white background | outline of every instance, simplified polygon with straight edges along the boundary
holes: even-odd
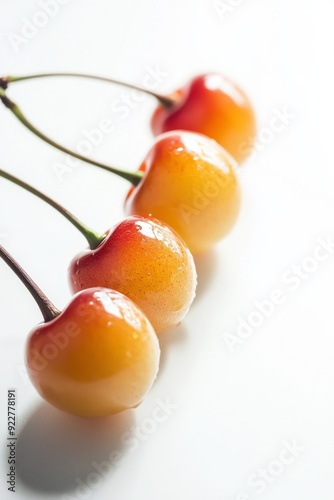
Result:
[[[42,319],[38,309],[20,282],[4,264],[0,265],[1,357],[0,429],[1,441],[1,498],[13,498],[6,485],[6,389],[16,386],[18,401],[18,456],[17,499],[74,498],[142,500],[252,500],[258,498],[269,500],[333,500],[334,491],[334,364],[334,253],[299,281],[297,290],[287,283],[293,265],[309,265],[319,237],[334,239],[333,92],[334,5],[332,0],[267,0],[221,1],[220,13],[213,0],[69,1],[27,40],[15,47],[9,38],[20,34],[26,18],[31,21],[41,9],[38,1],[1,0],[1,74],[22,74],[45,71],[82,71],[111,76],[141,84],[148,70],[158,65],[165,74],[157,88],[168,93],[196,74],[214,70],[232,77],[248,92],[257,113],[259,135],[256,157],[243,166],[239,177],[243,193],[242,212],[234,231],[209,254],[198,259],[199,295],[182,326],[161,336],[162,360],[160,375],[147,400],[135,411],[101,421],[86,421],[65,415],[42,402],[22,372],[24,343],[29,330]],[[148,97],[123,119],[112,107],[127,89],[79,80],[59,79],[14,84],[8,91],[35,124],[56,139],[74,149],[84,137],[83,130],[94,129],[103,118],[110,118],[115,128],[91,154],[92,158],[135,170],[153,141],[148,124],[155,102]],[[65,162],[65,156],[39,140],[21,126],[7,110],[0,108],[1,134],[1,168],[9,170],[58,200],[96,230],[104,231],[123,217],[123,200],[128,187],[126,182],[98,169],[82,163],[60,176],[56,166]],[[53,209],[4,180],[0,180],[1,240],[60,309],[68,302],[67,266],[74,255],[87,245],[81,235]],[[286,299],[232,352],[226,343],[226,332],[236,335],[237,324],[256,310],[255,302],[269,299],[273,289],[280,289]],[[136,426],[145,426],[159,400],[167,398],[177,406],[150,436],[146,434],[135,451],[119,443],[122,436]],[[263,492],[248,482],[260,467],[271,468],[287,444],[296,441],[303,450],[291,463],[283,465],[276,478],[270,473]],[[102,462],[117,448],[123,459],[96,488],[76,491],[79,480],[87,483],[93,461]],[[280,133],[263,132],[277,110],[287,110],[292,117]]]

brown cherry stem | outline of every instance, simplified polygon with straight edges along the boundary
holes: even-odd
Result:
[[[52,320],[60,314],[60,312],[46,296],[36,284],[18,263],[6,250],[1,244],[0,247],[0,256],[6,263],[26,287],[34,298],[36,302],[39,307],[45,321],[47,322]]]

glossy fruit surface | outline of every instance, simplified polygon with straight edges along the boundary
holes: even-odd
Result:
[[[153,328],[143,313],[131,300],[119,293],[108,289],[95,288],[84,291],[75,295],[69,305],[53,320],[38,326],[29,334],[26,350],[26,361],[29,375],[33,384],[41,396],[54,406],[71,414],[87,417],[92,417],[110,415],[139,405],[152,385],[157,373],[160,353],[158,341]]]
[[[205,74],[195,78],[187,85],[173,94],[177,101],[175,105],[167,108],[159,105],[156,109],[151,121],[152,132],[156,135],[172,130],[188,130],[203,134],[214,139],[226,149],[235,159],[239,163],[243,162],[251,150],[251,146],[255,139],[256,127],[253,109],[245,93],[236,85],[224,76],[217,74]]]
[[[195,296],[197,277],[193,258],[187,247],[175,232],[166,225],[155,219],[150,219],[139,216],[133,216],[126,219],[116,226],[107,234],[106,238],[96,249],[83,252],[73,259],[69,271],[71,288],[74,292],[95,286],[100,286],[115,289],[132,299],[144,312],[158,333],[177,325],[185,316]]]
[[[137,214],[145,217],[150,215],[168,224],[184,239],[191,252],[196,253],[207,250],[225,236],[233,226],[238,216],[240,204],[240,191],[235,172],[237,166],[232,157],[216,142],[202,135],[181,131],[174,131],[162,135],[158,137],[139,169],[146,173],[138,186],[130,189],[127,196],[125,207],[127,214]]]

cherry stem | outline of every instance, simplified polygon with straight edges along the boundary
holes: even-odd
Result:
[[[45,321],[46,322],[50,321],[57,317],[61,313],[46,296],[36,284],[24,270],[15,260],[5,249],[1,244],[0,246],[0,256],[7,264],[16,275],[26,287],[29,291],[35,300],[40,309]]]
[[[83,161],[108,171],[121,177],[129,181],[135,186],[139,184],[143,177],[143,172],[130,172],[114,168],[96,161],[72,151],[54,141],[37,129],[24,115],[19,107],[11,100],[6,96],[4,89],[0,86],[0,99],[5,106],[11,111],[22,124],[34,134],[45,142],[65,153],[70,155]]]
[[[0,84],[3,88],[7,88],[8,83],[12,83],[27,80],[43,78],[54,77],[76,77],[96,80],[123,86],[148,94],[155,98],[159,101],[161,105],[167,108],[172,106],[177,102],[174,98],[157,93],[150,90],[144,87],[125,82],[115,79],[95,75],[78,73],[62,73],[48,73],[36,74],[20,76],[7,76],[0,79]]]
[[[85,225],[71,213],[55,201],[25,182],[5,171],[0,169],[0,176],[10,181],[26,190],[39,198],[47,203],[54,208],[60,213],[76,227],[83,235],[86,239],[91,249],[95,249],[106,237],[97,233],[92,230]]]

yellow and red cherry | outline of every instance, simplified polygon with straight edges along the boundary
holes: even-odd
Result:
[[[198,253],[209,249],[228,233],[236,222],[240,206],[240,191],[235,171],[236,164],[232,157],[215,141],[203,135],[182,131],[172,131],[158,137],[138,170],[144,174],[142,180],[137,186],[130,189],[126,198],[125,207],[127,214],[137,214],[145,217],[151,215],[173,227],[186,243],[192,253]]]
[[[42,397],[54,406],[71,414],[87,417],[105,416],[136,407],[141,403],[154,382],[158,369],[160,352],[157,337],[152,326],[144,314],[129,298],[118,292],[104,288],[91,288],[76,294],[61,314],[51,321],[36,327],[29,335],[26,350],[26,362],[29,376],[34,386]]]
[[[133,300],[145,313],[157,333],[167,330],[179,324],[187,313],[195,296],[197,281],[197,276],[193,258],[189,250],[184,243],[174,231],[156,219],[133,216],[124,220],[107,233],[105,239],[94,249],[88,249],[77,256],[72,260],[69,270],[71,288],[74,292],[95,286],[100,286],[116,289]]]
[[[154,113],[151,120],[152,131],[156,135],[173,130],[187,130],[204,134],[214,139],[226,149],[235,159],[238,163],[242,163],[246,158],[255,139],[256,130],[255,115],[251,104],[245,93],[232,81],[220,74],[213,73],[198,76],[193,79],[185,86],[172,94],[174,103],[167,106],[159,104]]]
[[[114,289],[128,296],[144,311],[158,334],[179,324],[186,314],[195,296],[197,281],[197,276],[194,261],[190,251],[174,230],[157,220],[138,216],[129,217],[101,236],[89,228],[56,202],[28,184],[9,173],[0,169],[0,176],[18,185],[51,205],[72,223],[86,238],[90,247],[72,260],[69,271],[70,283],[73,292],[98,286]]]
[[[152,326],[142,311],[129,298],[118,292],[103,288],[88,289],[76,294],[66,308],[61,312],[56,309],[36,285],[1,246],[0,254],[32,293],[43,314],[45,322],[35,327],[29,335],[26,346],[26,363],[29,376],[38,393],[53,406],[68,413],[84,417],[97,417],[110,415],[136,407],[141,403],[154,382],[158,371],[160,352],[158,340]]]

